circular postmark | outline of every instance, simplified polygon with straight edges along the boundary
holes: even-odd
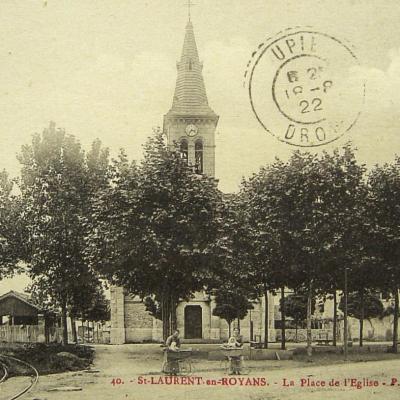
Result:
[[[354,52],[349,45],[330,35],[308,29],[297,28],[286,31],[260,45],[249,64],[247,73],[249,96],[252,109],[257,119],[264,128],[280,140],[292,145],[307,147],[324,145],[337,139],[350,129],[358,119],[364,102],[365,84],[357,68],[359,64]]]

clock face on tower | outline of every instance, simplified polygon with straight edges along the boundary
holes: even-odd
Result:
[[[190,125],[187,125],[185,130],[187,135],[190,137],[196,136],[198,132],[198,130],[197,126],[193,124],[188,124]]]

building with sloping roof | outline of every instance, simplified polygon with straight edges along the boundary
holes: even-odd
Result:
[[[38,325],[38,315],[43,314],[43,310],[42,310],[30,300],[28,296],[19,292],[12,290],[0,296],[0,324],[2,325],[6,324],[11,325]]]

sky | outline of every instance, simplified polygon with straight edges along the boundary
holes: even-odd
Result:
[[[149,1],[127,0],[0,0],[0,170],[4,168],[13,176],[18,175],[19,167],[16,156],[22,145],[30,143],[32,134],[42,131],[51,121],[78,137],[86,149],[97,137],[115,154],[122,146],[131,159],[141,159],[143,144],[155,126],[162,126],[163,116],[171,106],[176,77],[176,62],[180,56],[187,19],[187,8],[184,0],[157,0]],[[196,0],[191,13],[200,59],[204,62],[203,72],[209,103],[220,117],[216,137],[216,173],[221,191],[236,192],[243,176],[247,177],[276,157],[287,158],[294,148],[280,142],[261,127],[251,110],[247,91],[243,86],[243,74],[252,53],[265,38],[290,27],[307,26],[350,42],[360,63],[356,73],[366,82],[366,97],[361,116],[355,126],[340,139],[322,149],[330,150],[351,140],[358,149],[358,159],[369,166],[393,160],[400,144],[400,2],[396,0],[221,0]],[[23,277],[14,281],[17,291],[25,285]],[[0,292],[12,287],[8,281],[0,283]]]

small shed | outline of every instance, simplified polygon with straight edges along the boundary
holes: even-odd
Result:
[[[36,305],[32,303],[27,295],[12,290],[0,296],[0,325],[38,325],[38,315],[43,314],[43,311]]]

